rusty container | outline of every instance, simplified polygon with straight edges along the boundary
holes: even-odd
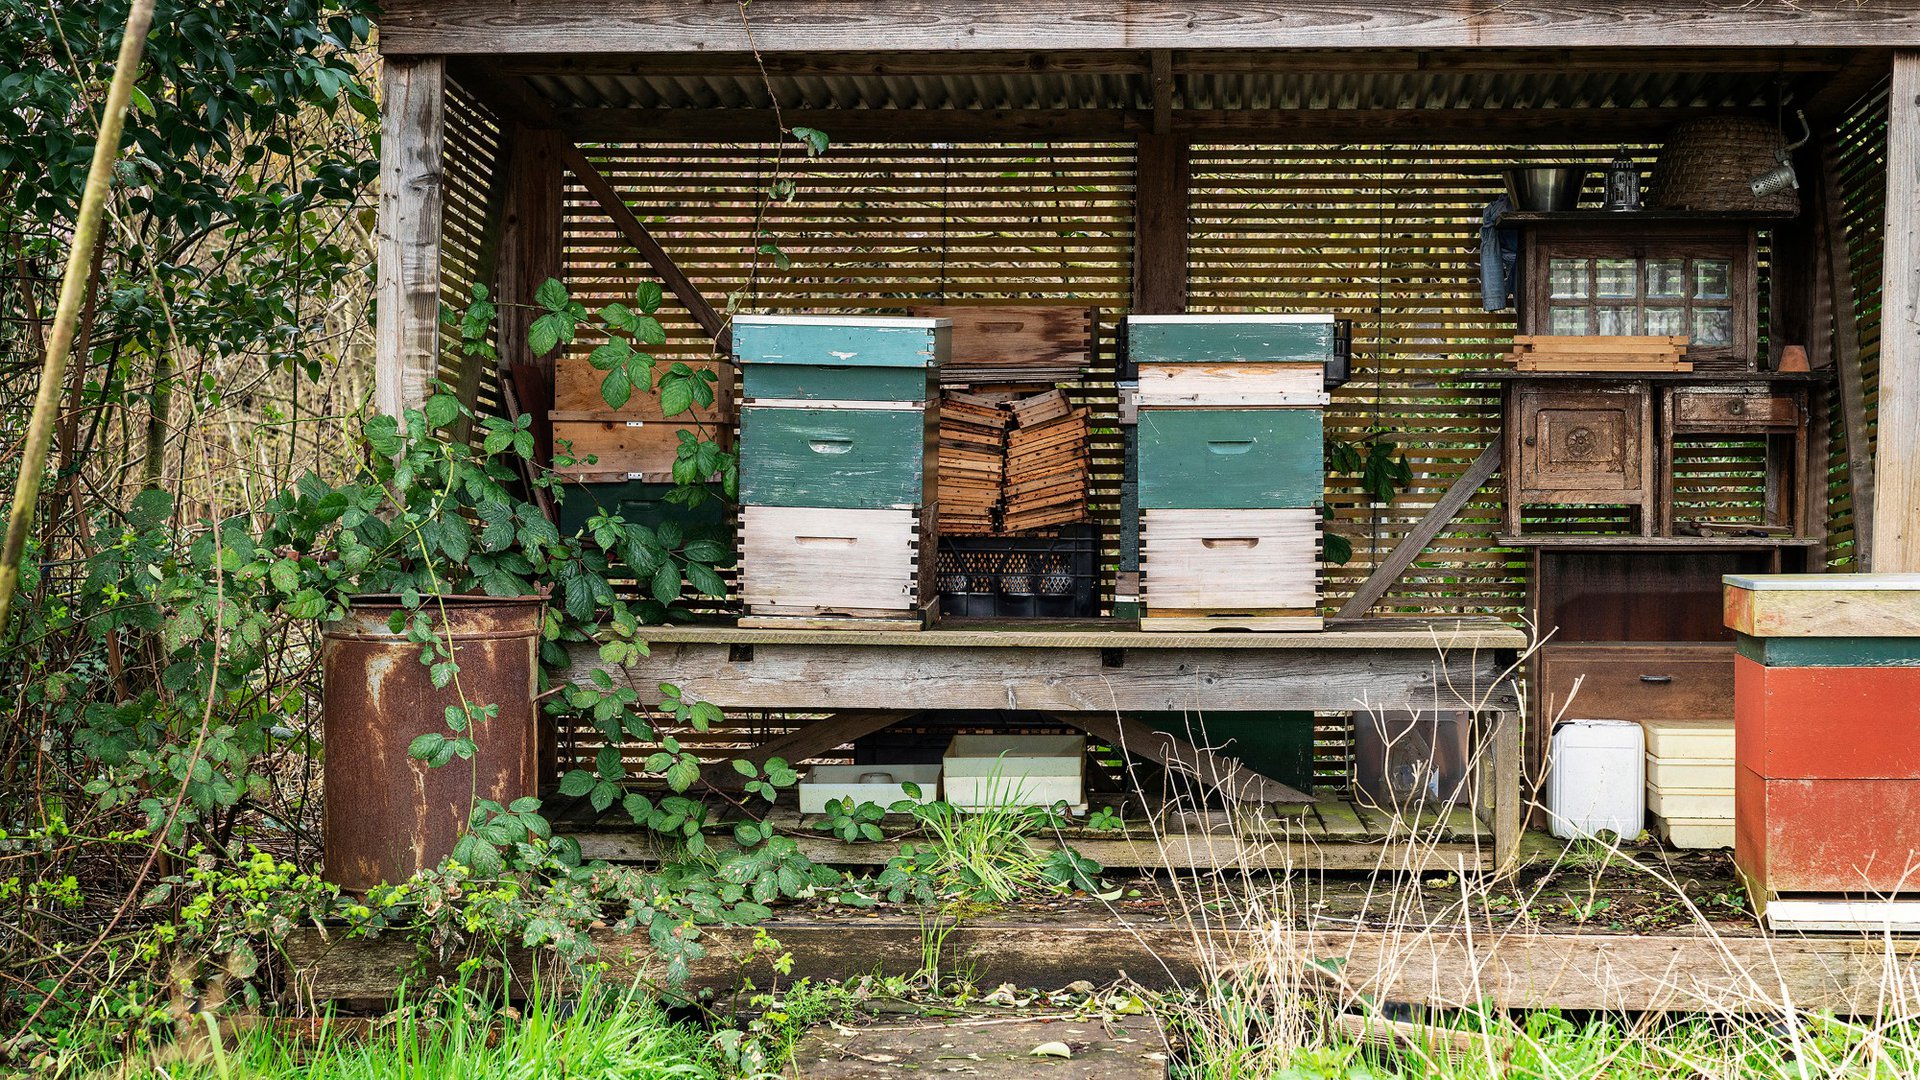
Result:
[[[349,892],[362,893],[381,882],[398,882],[445,859],[466,827],[475,799],[490,799],[502,805],[537,793],[539,744],[535,696],[544,601],[541,597],[452,596],[428,599],[425,608],[442,643],[451,635],[459,678],[443,689],[434,686],[420,646],[390,628],[390,617],[405,610],[394,596],[366,596],[351,601],[348,614],[323,631],[324,877]],[[434,768],[409,756],[409,743],[425,732],[453,733],[446,725],[446,707],[459,705],[463,695],[471,704],[499,706],[496,717],[474,724],[475,755]]]

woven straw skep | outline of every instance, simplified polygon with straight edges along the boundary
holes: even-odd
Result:
[[[1775,153],[1787,144],[1777,125],[1758,118],[1718,117],[1685,122],[1674,129],[1653,165],[1647,200],[1648,209],[1745,212],[1798,212],[1799,192],[1791,189],[1762,198],[1752,194],[1750,180],[1779,164]]]

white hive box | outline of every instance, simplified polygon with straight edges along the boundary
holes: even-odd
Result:
[[[879,765],[824,765],[811,767],[798,786],[799,809],[802,814],[824,814],[828,802],[843,798],[851,799],[854,805],[869,801],[884,806],[912,797],[902,785],[910,782],[919,789],[918,803],[928,803],[937,799],[942,769],[937,765]],[[885,774],[892,778],[886,781],[861,779],[876,774]]]
[[[946,801],[957,808],[970,809],[1011,806],[1051,806],[1062,801],[1078,811],[1085,807],[1084,782],[1086,743],[1084,736],[1060,735],[957,735],[949,745],[942,763]]]
[[[1690,722],[1651,722],[1644,725],[1647,735],[1647,802],[1655,830],[1673,847],[1684,849],[1730,848],[1734,841],[1734,725]]]

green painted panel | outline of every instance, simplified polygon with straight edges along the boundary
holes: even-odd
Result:
[[[726,504],[718,497],[705,499],[696,508],[670,502],[664,496],[675,488],[672,484],[629,481],[613,483],[567,483],[562,488],[563,499],[558,508],[559,525],[563,533],[571,534],[584,527],[587,520],[603,508],[617,513],[628,522],[654,528],[667,521],[678,521],[683,528],[728,541]]]
[[[1737,646],[1740,654],[1767,667],[1905,667],[1920,666],[1920,638],[1813,637],[1809,638],[1757,638],[1741,634]]]
[[[1314,780],[1315,718],[1312,712],[1207,712],[1202,714],[1162,713],[1133,714],[1138,718],[1158,730],[1207,746],[1224,756],[1237,759],[1256,772],[1311,794]]]
[[[1128,357],[1135,363],[1220,362],[1326,362],[1335,355],[1335,325],[1332,320],[1310,322],[1225,320],[1163,322],[1152,320],[1128,320]]]
[[[758,363],[742,366],[744,392],[748,398],[777,399],[878,401],[932,401],[937,393],[937,381],[932,369],[919,368]]]
[[[926,502],[925,488],[938,436],[932,410],[825,409],[744,407],[740,413],[740,498],[745,505],[846,508],[917,508]]]
[[[1139,506],[1144,509],[1259,509],[1321,506],[1324,496],[1324,455],[1321,410],[1301,408],[1229,410],[1199,409],[1141,409],[1138,424]]]
[[[756,321],[749,316],[735,319],[732,340],[734,351],[743,364],[770,363],[874,367],[925,367],[942,365],[950,353],[951,326],[930,326],[931,320],[893,319],[859,319],[807,321]]]

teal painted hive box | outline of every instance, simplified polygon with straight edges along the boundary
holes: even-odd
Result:
[[[1332,316],[1267,314],[1263,315],[1184,315],[1130,316],[1127,321],[1129,358],[1135,363],[1312,362],[1324,364],[1336,357],[1337,323]]]
[[[749,396],[780,396],[833,397],[846,400],[920,401],[927,396],[904,371],[937,369],[946,363],[951,351],[951,321],[947,319],[864,316],[738,316],[733,323],[733,347],[747,381],[746,390]],[[910,392],[876,396],[872,387],[890,385]],[[811,379],[813,388],[804,394],[762,392],[807,387]]]
[[[864,509],[919,508],[933,503],[936,493],[938,428],[934,409],[806,408],[746,405],[740,411],[740,499],[745,505]]]
[[[1145,509],[1269,509],[1317,507],[1324,499],[1324,454],[1321,410],[1312,408],[1218,409],[1214,408],[1140,409],[1137,429],[1140,508]]]

